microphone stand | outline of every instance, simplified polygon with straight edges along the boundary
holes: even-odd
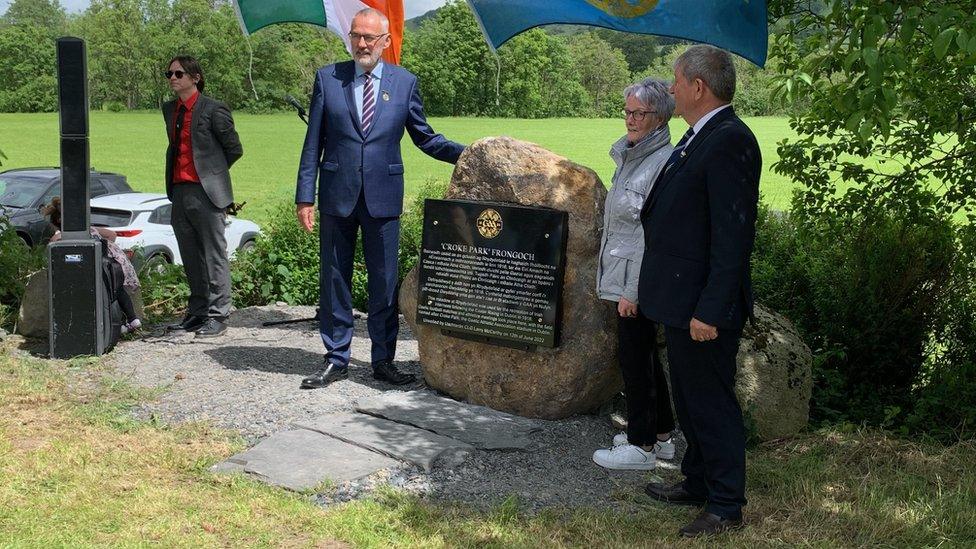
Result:
[[[309,122],[307,116],[306,110],[294,97],[290,95],[286,95],[284,99],[285,101],[295,108],[300,119],[301,119],[307,126]]]
[[[284,325],[301,323],[306,322],[315,322],[319,321],[319,315],[320,309],[316,306],[316,313],[314,317],[303,318],[272,321],[268,321],[262,322],[262,327],[267,327]]]

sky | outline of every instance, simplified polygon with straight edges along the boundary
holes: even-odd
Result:
[[[445,4],[447,0],[404,0],[405,17],[409,19],[423,14],[430,10],[437,8]],[[90,4],[90,0],[61,0],[61,3],[68,12],[80,12],[85,10]],[[0,14],[5,13],[12,0],[0,0]]]

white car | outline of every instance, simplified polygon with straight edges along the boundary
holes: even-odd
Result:
[[[132,257],[134,249],[141,248],[142,260],[147,268],[159,268],[166,263],[181,265],[182,261],[173,229],[170,223],[172,206],[166,195],[151,193],[123,193],[92,198],[90,202],[91,225],[110,228],[117,233],[116,243]],[[227,216],[225,224],[225,233],[228,249],[228,256],[232,257],[237,250],[253,247],[260,232],[258,225],[250,221]]]

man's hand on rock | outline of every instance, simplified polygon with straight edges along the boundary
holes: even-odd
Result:
[[[296,215],[301,227],[308,232],[311,232],[314,226],[315,221],[314,204],[306,203],[298,203],[296,206]]]

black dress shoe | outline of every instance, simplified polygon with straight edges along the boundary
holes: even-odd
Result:
[[[402,385],[412,382],[416,379],[415,375],[402,373],[396,369],[391,362],[387,361],[373,363],[373,378],[377,380],[384,381],[394,385]]]
[[[686,490],[682,482],[669,486],[663,484],[655,483],[648,484],[645,489],[645,493],[652,498],[661,501],[672,504],[681,505],[698,506],[706,504],[706,497],[693,494]]]
[[[202,326],[196,330],[196,338],[213,338],[221,335],[227,330],[226,326],[222,320],[215,317],[210,317],[205,320]]]
[[[348,367],[340,367],[332,363],[328,363],[325,368],[318,371],[314,374],[303,379],[301,383],[301,388],[306,389],[311,389],[324,387],[335,381],[348,378]]]
[[[679,534],[684,537],[693,537],[713,535],[742,528],[744,522],[740,519],[728,519],[706,511],[702,511],[692,522],[679,529]]]
[[[204,317],[187,314],[181,322],[169,325],[166,327],[167,331],[183,331],[192,332],[197,330],[203,326],[207,319],[208,318]]]

